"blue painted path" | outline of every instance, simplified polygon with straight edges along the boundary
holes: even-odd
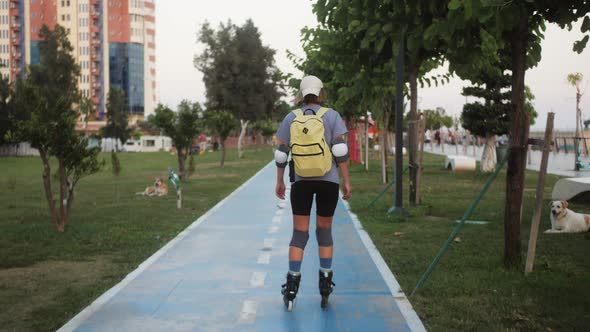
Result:
[[[327,310],[321,310],[318,289],[318,272],[319,264],[313,219],[303,264],[300,289],[293,312],[285,311],[280,292],[288,266],[288,246],[292,230],[290,203],[276,200],[274,193],[275,166],[270,164],[151,257],[123,280],[66,324],[60,331],[321,331],[422,331],[424,327],[371,241],[345,203],[340,199],[335,215],[333,231],[335,250],[333,269],[336,286]]]

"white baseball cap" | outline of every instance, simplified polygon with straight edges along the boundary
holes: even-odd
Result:
[[[301,95],[304,97],[309,94],[316,95],[314,96],[319,96],[320,92],[323,87],[323,84],[321,80],[315,76],[305,76],[301,81],[300,86]]]

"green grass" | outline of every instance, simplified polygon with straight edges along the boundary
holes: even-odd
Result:
[[[0,309],[0,330],[32,330],[45,331],[57,329],[101,294],[124,278],[132,270],[255,173],[272,159],[271,147],[258,147],[246,151],[244,160],[237,160],[237,151],[229,149],[224,169],[219,168],[220,151],[195,157],[196,169],[189,181],[183,184],[183,210],[177,210],[175,194],[172,187],[167,197],[147,197],[134,195],[153,183],[155,176],[167,178],[167,166],[177,169],[177,158],[167,153],[119,153],[122,169],[118,178],[111,174],[110,154],[101,155],[106,159],[106,167],[100,172],[82,180],[76,190],[76,200],[64,234],[58,233],[50,221],[48,207],[42,187],[41,162],[38,157],[22,158],[0,158],[0,208],[2,212],[0,219]]]
[[[490,221],[485,225],[465,225],[459,234],[460,242],[454,242],[422,288],[410,300],[429,331],[471,330],[476,331],[520,330],[552,331],[557,330],[590,330],[590,254],[590,237],[586,234],[539,235],[534,272],[525,278],[522,268],[511,270],[503,269],[503,226],[505,175],[503,170],[469,219]],[[460,219],[483,186],[489,175],[476,172],[453,173],[443,168],[444,157],[426,154],[422,184],[423,204],[416,207],[407,207],[408,183],[404,183],[404,205],[415,217],[404,219],[388,216],[386,211],[394,204],[391,191],[372,208],[367,210],[367,205],[384,187],[380,182],[379,162],[374,161],[368,173],[360,166],[353,166],[350,171],[353,190],[351,205],[405,292],[409,294],[455,226],[454,220]],[[523,266],[527,248],[538,173],[526,171],[525,196],[521,231]],[[540,232],[550,227],[548,203],[553,185],[560,177],[547,175],[542,218]],[[573,211],[590,212],[590,206],[581,202],[569,202]]]
[[[57,233],[50,221],[41,181],[41,161],[37,158],[0,158],[0,209],[0,313],[0,330],[55,330],[104,292],[122,279],[142,262],[272,159],[268,147],[247,151],[245,159],[237,161],[235,151],[229,151],[225,169],[218,168],[219,153],[211,153],[196,158],[196,172],[184,186],[184,209],[176,211],[174,193],[162,198],[133,195],[152,183],[155,176],[167,177],[167,166],[176,167],[176,157],[165,153],[119,154],[123,169],[119,178],[111,175],[109,154],[105,155],[107,166],[102,172],[82,180],[76,191],[76,201],[65,234]],[[539,235],[535,271],[526,278],[520,270],[504,270],[503,265],[503,216],[505,172],[502,172],[470,219],[490,221],[488,225],[465,225],[460,234],[460,241],[453,244],[422,289],[410,301],[430,331],[463,330],[588,330],[590,326],[590,304],[589,241],[587,234]],[[386,211],[393,204],[391,191],[371,209],[365,208],[383,187],[377,161],[367,173],[359,165],[351,168],[353,191],[351,205],[405,291],[410,292],[454,227],[453,221],[461,217],[489,176],[478,172],[452,173],[442,168],[443,157],[426,154],[422,205],[412,208],[407,205],[407,183],[404,184],[405,205],[415,216],[406,220],[387,216]],[[523,258],[528,240],[537,173],[527,172],[522,230]],[[548,175],[540,231],[549,227],[548,205],[551,189],[559,177]],[[590,212],[590,208],[582,202],[570,202],[572,210]]]

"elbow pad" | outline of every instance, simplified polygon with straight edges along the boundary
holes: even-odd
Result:
[[[279,168],[284,168],[286,167],[288,162],[287,161],[288,157],[289,149],[287,145],[281,144],[277,150],[276,150],[274,155],[275,159],[276,166]]]
[[[332,143],[332,145],[331,150],[337,164],[339,164],[345,162],[349,160],[349,154],[348,147],[343,138],[336,138]]]

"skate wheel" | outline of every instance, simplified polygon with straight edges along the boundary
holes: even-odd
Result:
[[[287,311],[291,312],[292,311],[294,306],[294,302],[293,301],[289,301],[286,303],[286,307]]]

